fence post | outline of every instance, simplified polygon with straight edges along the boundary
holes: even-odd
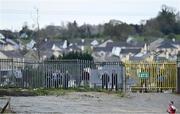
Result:
[[[13,57],[11,60],[12,64],[11,68],[12,72],[11,70],[12,74],[10,79],[10,83],[12,80],[16,85],[15,81],[15,79],[14,75],[15,77],[14,72],[14,62]],[[9,83],[8,86],[9,87],[12,85]]]
[[[124,64],[123,69],[123,91],[125,94],[126,90],[126,68]]]
[[[176,85],[176,91],[179,95],[180,93],[180,52],[178,52],[177,57],[177,72]]]

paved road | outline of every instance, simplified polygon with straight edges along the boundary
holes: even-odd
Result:
[[[165,93],[130,93],[125,97],[120,97],[116,95],[112,94],[101,93],[95,92],[73,92],[63,96],[48,96],[26,97],[12,97],[11,100],[11,109],[12,107],[15,112],[29,113],[40,112],[51,112],[63,114],[80,114],[78,113],[85,114],[83,113],[98,114],[114,113],[118,114],[120,113],[131,114],[162,114],[166,113],[167,106],[169,101],[172,100],[176,103],[175,104],[176,108],[180,111],[180,95],[169,94]]]

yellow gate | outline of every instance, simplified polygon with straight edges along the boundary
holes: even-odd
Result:
[[[165,90],[170,90],[174,91],[176,87],[176,81],[177,69],[176,64],[177,63],[168,61],[169,62],[156,62],[138,61],[139,62],[131,61],[127,61],[129,62],[125,62],[126,74],[126,87],[130,89],[132,90],[130,91],[146,91],[144,92],[150,91],[154,91],[161,92]]]

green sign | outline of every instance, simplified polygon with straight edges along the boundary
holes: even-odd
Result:
[[[140,72],[138,75],[139,78],[148,78],[149,77],[149,73],[147,72]]]

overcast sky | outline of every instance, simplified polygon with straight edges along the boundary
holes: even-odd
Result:
[[[62,22],[66,23],[69,21],[77,20],[78,24],[80,25],[84,23],[95,24],[101,24],[107,22],[111,19],[115,19],[120,20],[127,23],[135,23],[139,24],[141,20],[146,20],[154,17],[157,16],[158,12],[163,4],[176,8],[176,10],[180,11],[180,0],[0,0],[0,29],[8,29],[19,30],[25,22],[31,27],[33,26],[32,25],[36,25],[36,10],[38,7],[39,11],[39,19],[40,27],[44,27],[49,24],[60,25],[62,24]]]

